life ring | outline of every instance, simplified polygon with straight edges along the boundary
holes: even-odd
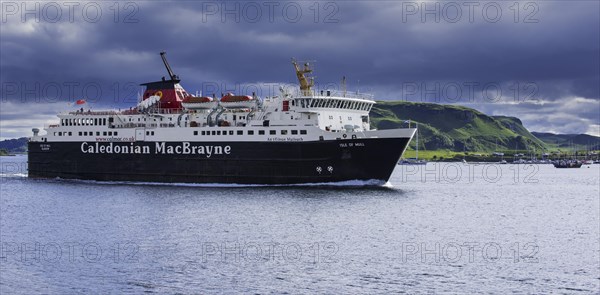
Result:
[[[345,138],[347,137],[347,134],[344,134],[342,135],[344,139]]]
[[[352,139],[356,139],[357,137],[354,133],[352,136]]]
[[[158,91],[153,95],[159,96],[159,98],[162,98],[163,94],[162,91]]]

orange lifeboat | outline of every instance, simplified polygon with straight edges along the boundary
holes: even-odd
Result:
[[[256,105],[255,99],[251,96],[245,95],[233,95],[232,93],[228,93],[222,97],[220,101],[221,106],[225,108],[231,109],[238,108],[251,108]]]
[[[191,96],[187,96],[189,97],[184,98],[182,102],[181,103],[184,108],[189,109],[212,109],[216,107],[218,103],[219,102],[210,97],[205,96],[199,97]]]

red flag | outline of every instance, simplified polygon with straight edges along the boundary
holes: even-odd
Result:
[[[78,105],[81,105],[86,103],[86,101],[82,99],[80,99],[76,101],[77,106]]]

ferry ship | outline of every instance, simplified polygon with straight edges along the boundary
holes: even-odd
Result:
[[[297,93],[290,93],[281,88],[279,95],[261,98],[255,95],[224,94],[219,100],[216,96],[193,96],[181,86],[179,77],[173,73],[165,55],[162,51],[160,55],[169,75],[160,81],[140,84],[146,88],[137,105],[125,111],[81,109],[58,114],[59,122],[44,127],[44,132],[35,127],[28,143],[28,176],[32,178],[53,178],[110,181],[157,182],[161,183],[280,184],[330,183],[358,180],[379,183],[386,183],[417,129],[411,128],[384,130],[371,129],[369,113],[375,102],[371,95],[329,90],[315,91],[311,65],[291,59],[299,82]]]

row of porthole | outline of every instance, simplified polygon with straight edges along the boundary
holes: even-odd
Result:
[[[201,135],[205,136],[210,135],[244,135],[243,130],[236,130],[236,132],[233,130],[215,130],[209,131],[203,130],[205,131],[193,131],[193,135]],[[292,135],[306,135],[308,130],[280,130],[280,135],[288,135],[288,131]],[[255,135],[255,130],[246,130],[246,135]],[[265,130],[256,130],[258,135],[266,135]],[[277,135],[276,130],[269,130],[269,135]]]
[[[89,132],[85,131],[81,131],[77,133],[80,136],[94,136],[94,132],[90,131]],[[54,136],[72,136],[72,132],[54,132]],[[103,133],[102,131],[102,136],[117,136],[119,132],[105,131]],[[100,132],[96,132],[96,136],[100,136],[101,134]]]

